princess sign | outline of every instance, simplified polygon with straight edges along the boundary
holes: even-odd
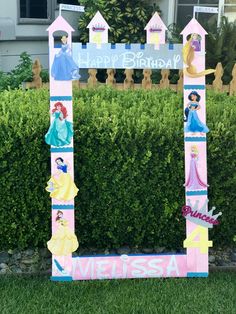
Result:
[[[208,248],[214,244],[208,238],[208,228],[218,224],[218,214],[213,213],[213,209],[208,212],[208,187],[206,151],[207,147],[207,135],[210,131],[206,122],[206,95],[205,76],[215,71],[210,69],[205,70],[205,40],[206,32],[194,17],[181,33],[183,37],[183,44],[176,44],[166,43],[166,26],[156,12],[145,28],[147,44],[110,44],[108,40],[109,25],[98,11],[88,26],[90,42],[86,44],[72,43],[71,37],[72,27],[60,16],[48,27],[50,60],[50,112],[51,122],[45,137],[46,143],[50,146],[51,158],[51,175],[46,185],[46,190],[52,202],[52,235],[47,244],[48,248],[52,254],[52,280],[61,281],[124,278],[177,277],[208,277]],[[74,182],[74,163],[72,81],[80,78],[79,72],[81,68],[160,69],[183,69],[184,125],[183,125],[185,149],[185,182],[180,183],[184,186],[186,198],[182,213],[186,221],[186,239],[183,239],[183,245],[186,249],[186,253],[172,254],[116,255],[72,257],[72,253],[78,249],[79,242],[75,234],[74,213],[74,200],[78,193],[79,189]],[[61,40],[61,47],[55,47],[53,33],[59,30],[66,32],[69,36],[63,36]]]

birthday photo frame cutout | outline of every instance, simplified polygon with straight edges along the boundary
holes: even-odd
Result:
[[[208,212],[208,194],[206,154],[206,135],[209,131],[206,122],[206,98],[205,75],[213,73],[214,69],[205,70],[205,40],[206,32],[194,17],[181,33],[183,37],[183,44],[165,43],[165,34],[167,29],[157,12],[153,16],[145,27],[147,44],[108,44],[108,35],[109,25],[98,11],[89,24],[89,44],[72,43],[72,35],[73,29],[63,17],[59,16],[48,28],[49,42],[50,88],[50,114],[51,122],[44,141],[50,146],[51,158],[51,176],[46,185],[46,189],[52,200],[52,237],[47,243],[48,248],[52,254],[52,281],[62,281],[125,278],[190,277],[208,277],[208,250],[213,244],[208,238],[208,229],[219,223],[217,219],[220,214],[213,214],[214,208]],[[185,191],[186,199],[185,204],[182,208],[183,219],[186,218],[186,239],[183,239],[183,245],[187,253],[171,254],[166,253],[158,254],[151,254],[72,256],[79,246],[78,240],[74,232],[74,199],[79,191],[74,182],[73,111],[72,100],[72,81],[80,79],[79,68],[88,69],[92,68],[127,69],[183,69],[184,129],[185,157]],[[55,45],[54,36],[59,30],[69,35],[61,37],[61,45]]]

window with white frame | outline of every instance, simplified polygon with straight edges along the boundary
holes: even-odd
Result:
[[[43,23],[50,23],[54,17],[53,2],[52,0],[18,0],[18,7],[19,23],[34,23],[38,24]]]
[[[60,3],[71,5],[79,5],[79,4],[78,0],[56,0],[57,2],[57,4],[62,4]]]
[[[219,3],[219,0],[178,0],[177,7],[176,21],[177,25],[181,28],[184,28],[192,18],[193,16],[193,12],[194,6],[216,7],[218,7]],[[217,14],[205,13],[196,13],[196,17],[199,22],[204,25],[206,21],[214,23],[216,21],[217,21],[218,16]]]
[[[229,21],[233,21],[232,22],[236,20],[236,0],[224,0],[224,14],[227,18],[228,16]]]

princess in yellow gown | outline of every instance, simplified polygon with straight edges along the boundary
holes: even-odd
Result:
[[[57,174],[52,176],[51,178],[47,183],[46,191],[50,192],[50,197],[60,201],[69,201],[73,199],[77,194],[78,193],[78,189],[72,179],[70,174],[66,171],[68,171],[68,166],[61,157],[60,157],[55,160],[57,164],[57,168],[60,172]]]
[[[51,239],[47,242],[47,246],[49,250],[53,255],[58,256],[67,256],[71,254],[72,252],[76,251],[79,246],[79,244],[76,236],[72,230],[68,227],[68,221],[65,219],[63,219],[63,212],[58,210],[57,214],[56,221],[58,225],[56,232],[52,235]]]

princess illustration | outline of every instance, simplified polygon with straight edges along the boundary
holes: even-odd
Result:
[[[58,173],[54,174],[51,178],[47,183],[46,191],[50,192],[50,197],[61,201],[69,201],[73,199],[77,194],[78,193],[78,189],[72,179],[71,176],[68,172],[68,166],[61,157],[60,157],[55,160],[55,161],[57,165]]]
[[[198,72],[198,68],[193,64],[193,62],[195,58],[195,50],[196,52],[200,50],[201,50],[200,36],[194,33],[190,37],[187,41],[183,48],[183,59],[184,63],[186,66],[183,71],[186,76],[194,78],[205,76],[215,72],[215,70],[213,69],[209,69]]]
[[[56,232],[52,235],[51,239],[47,242],[47,246],[49,250],[53,255],[58,256],[67,256],[76,251],[79,246],[79,244],[76,236],[72,230],[68,227],[68,222],[67,220],[63,218],[63,214],[62,210],[57,212],[56,222],[58,226]],[[58,266],[58,262],[56,262],[57,264]]]
[[[188,99],[191,101],[187,104],[187,108],[185,110],[186,120],[185,118],[186,125],[184,129],[185,132],[196,132],[205,133],[209,132],[209,130],[207,126],[203,123],[200,120],[198,116],[197,111],[200,110],[201,106],[200,106],[199,102],[201,98],[199,94],[195,91],[193,91],[189,94]]]
[[[190,168],[188,177],[187,181],[184,186],[187,187],[188,190],[202,190],[207,188],[209,186],[203,182],[200,178],[197,167],[198,155],[198,149],[196,145],[192,145],[194,146],[191,146],[191,155]]]
[[[201,36],[195,33],[193,33],[191,37],[191,46],[193,47],[194,51],[198,51],[197,52],[201,51]]]
[[[47,144],[59,147],[59,146],[70,145],[73,134],[73,124],[66,119],[68,115],[67,116],[67,111],[66,109],[61,102],[58,102],[54,104],[54,108],[52,111],[52,115],[54,119],[51,124],[49,129],[46,135],[45,136],[45,140]]]
[[[79,80],[80,77],[79,72],[79,68],[73,59],[71,55],[71,50],[68,44],[67,43],[67,37],[63,35],[61,39],[62,43],[61,49],[58,54],[55,55],[51,70],[51,74],[54,79],[60,81]]]

